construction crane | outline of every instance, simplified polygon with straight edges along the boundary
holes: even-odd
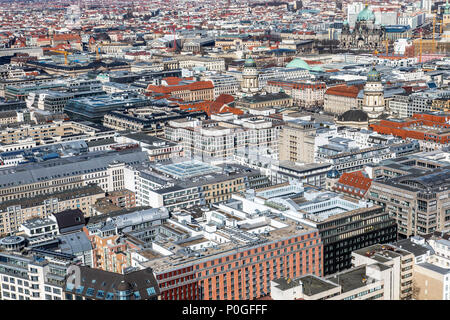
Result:
[[[59,54],[64,54],[65,61],[65,65],[68,65],[68,60],[67,56],[73,54],[71,53],[66,51],[58,50],[49,50],[52,52],[61,53]]]

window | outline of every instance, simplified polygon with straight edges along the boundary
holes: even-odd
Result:
[[[133,293],[133,297],[134,296],[136,300],[140,300],[141,298],[140,293],[137,291]]]
[[[152,295],[156,294],[154,287],[149,287],[151,288],[147,288],[147,291],[148,295]]]
[[[84,286],[80,286],[76,288],[76,292],[77,294],[81,294],[83,292],[84,288]]]
[[[104,292],[103,290],[98,290],[97,293],[96,298],[103,299],[105,297]]]
[[[92,288],[87,288],[86,293],[87,296],[92,296],[94,295],[94,291],[96,291]]]
[[[114,293],[109,292],[108,291],[105,299],[108,300],[113,300],[114,296]]]

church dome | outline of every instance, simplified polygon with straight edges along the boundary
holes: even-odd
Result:
[[[294,59],[286,65],[286,68],[297,68],[310,69],[309,65],[303,60],[299,58],[296,58]]]
[[[368,5],[366,5],[364,9],[359,13],[357,17],[357,21],[375,21],[375,16],[373,12],[368,8]]]
[[[338,170],[334,169],[333,169],[327,172],[327,178],[336,179],[340,177],[340,174]]]
[[[367,113],[361,110],[357,109],[351,109],[338,116],[338,121],[343,122],[366,122],[368,121],[368,117]]]
[[[246,60],[244,64],[244,67],[254,67],[254,68],[256,67],[256,63],[254,59],[250,57],[247,59]]]
[[[379,82],[381,81],[381,77],[379,72],[373,67],[371,71],[368,72],[367,77],[367,81],[374,82]]]

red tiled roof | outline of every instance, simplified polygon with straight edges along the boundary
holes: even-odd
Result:
[[[192,91],[209,89],[213,89],[214,87],[212,82],[210,81],[199,81],[195,82],[183,85],[165,86],[150,85],[147,87],[147,91],[150,91],[158,93],[171,93],[177,91],[187,90]]]
[[[62,41],[75,40],[80,41],[81,39],[79,35],[66,34],[63,34],[59,35],[54,35],[53,37],[53,41]]]
[[[358,94],[361,89],[360,87],[356,86],[339,85],[337,86],[331,87],[326,90],[325,94],[332,95],[343,96],[347,97],[356,98]]]
[[[334,190],[357,196],[362,198],[369,188],[370,188],[372,180],[364,175],[362,171],[357,171],[355,172],[344,172],[336,184],[333,188]]]

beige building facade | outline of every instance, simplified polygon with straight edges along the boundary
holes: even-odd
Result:
[[[307,123],[305,124],[287,121],[280,134],[279,145],[279,160],[284,161],[307,163],[314,163],[314,149],[316,129],[314,128],[312,124]]]

